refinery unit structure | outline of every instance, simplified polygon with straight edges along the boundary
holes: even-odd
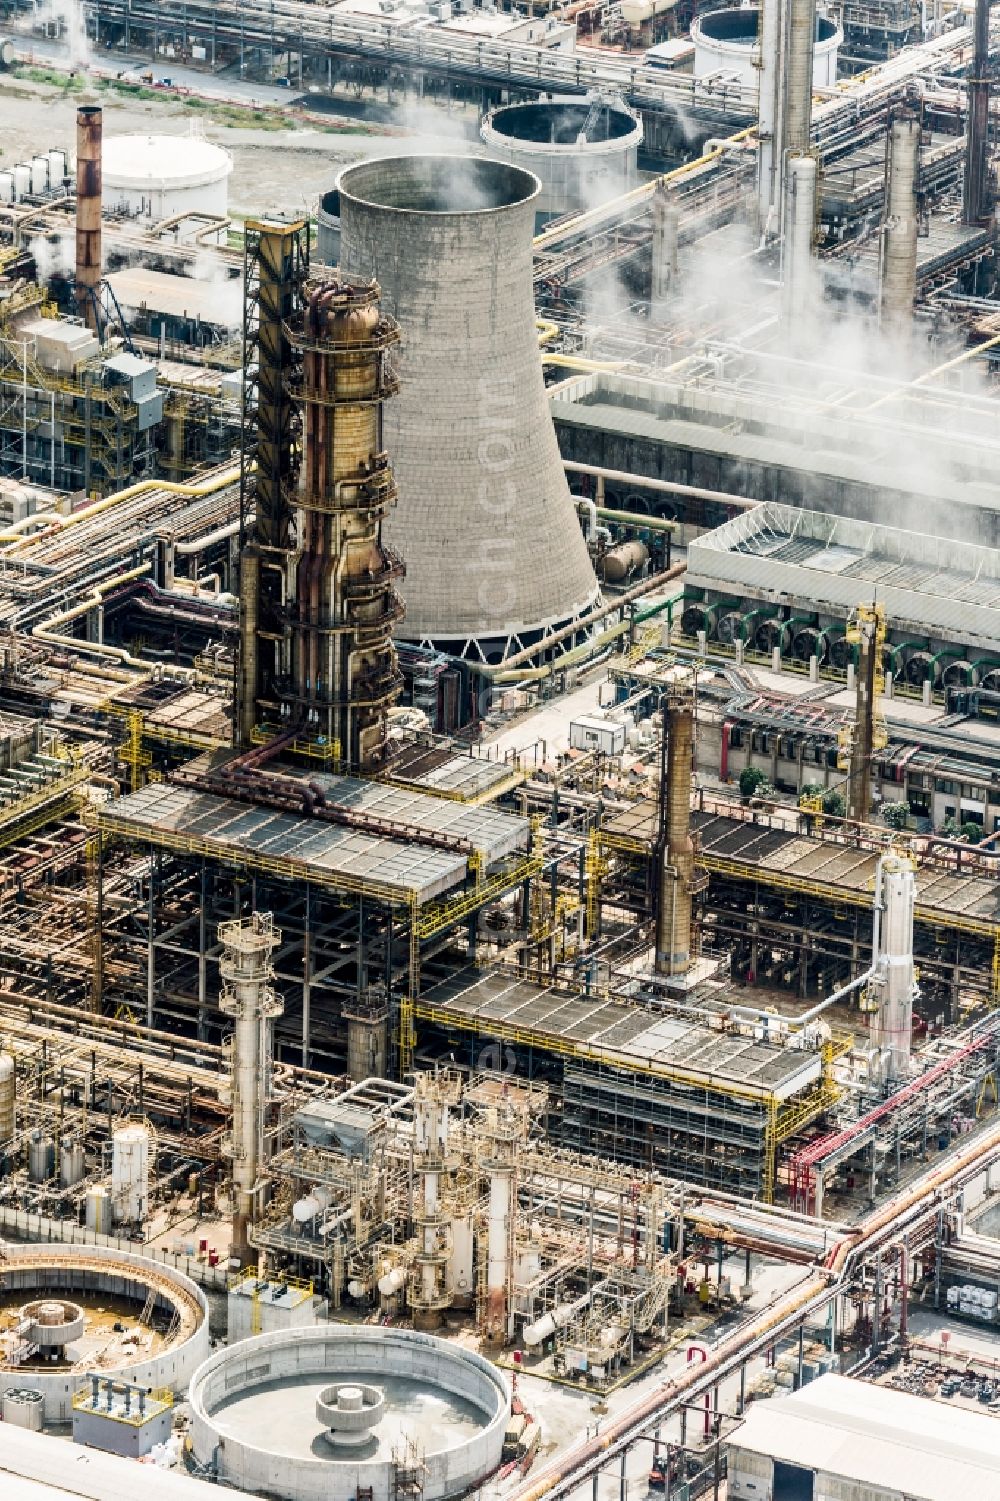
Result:
[[[201,1479],[289,1501],[449,1501],[488,1483],[512,1501],[560,1501],[611,1472],[624,1495],[636,1470],[686,1500],[720,1486],[728,1442],[730,1494],[784,1501],[882,1477],[810,1448],[811,1401],[851,1413],[858,1383],[921,1342],[907,1327],[911,1292],[931,1325],[996,1324],[1000,1253],[988,1227],[999,1147],[1000,895],[992,837],[1000,823],[1000,575],[990,354],[996,345],[988,11],[928,17],[915,45],[870,70],[924,23],[888,0],[828,18],[805,0],[702,12],[680,47],[635,51],[684,21],[654,4],[556,17],[275,0],[267,19],[227,3],[98,0],[88,20],[95,42],[295,82],[319,90],[425,87],[480,104],[480,150],[376,156],[342,169],[319,203],[318,244],[306,213],[228,217],[229,153],[199,136],[104,138],[100,108],[80,108],[75,162],[54,149],[0,175],[0,1416],[120,1455],[181,1462]],[[540,1379],[563,1383],[568,1421],[539,1460]],[[780,1410],[748,1402],[819,1379]],[[74,264],[46,268],[46,249],[72,236]],[[920,1421],[879,1400],[882,1430]]]

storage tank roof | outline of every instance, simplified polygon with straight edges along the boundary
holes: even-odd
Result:
[[[136,133],[105,138],[103,149],[103,177],[106,185],[117,187],[140,187],[165,185],[176,188],[200,186],[224,180],[232,172],[233,162],[228,152],[200,136],[182,135],[145,135]]]

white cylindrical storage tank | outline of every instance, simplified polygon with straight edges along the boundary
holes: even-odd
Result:
[[[35,1432],[41,1432],[43,1427],[44,1413],[44,1398],[40,1391],[27,1388],[13,1388],[4,1392],[0,1401],[0,1414],[2,1421]]]
[[[129,1124],[114,1131],[112,1139],[112,1194],[113,1218],[116,1223],[140,1224],[146,1219],[148,1208],[150,1157],[150,1133],[143,1124]]]
[[[39,195],[47,191],[49,183],[49,169],[47,153],[34,155],[31,164],[31,190],[34,195]]]
[[[550,219],[609,200],[631,189],[638,180],[637,153],[644,134],[641,119],[620,102],[577,100],[543,100],[502,106],[488,113],[481,127],[481,136],[491,155],[537,175],[543,188],[535,203],[536,228]]]
[[[14,201],[14,174],[11,170],[0,171],[0,202],[9,204]]]
[[[14,1058],[4,1051],[0,1056],[0,1147],[14,1137],[15,1127],[16,1072]]]
[[[63,150],[56,148],[48,150],[48,177],[50,189],[58,189],[62,187],[67,175],[67,153]]]
[[[759,84],[760,48],[758,39],[759,9],[755,7],[711,11],[698,18],[691,27],[691,36],[695,46],[694,74],[697,79],[713,74],[724,74],[737,80],[748,101],[756,98]],[[815,87],[831,87],[836,83],[838,54],[843,38],[841,26],[827,17],[818,15],[813,57],[813,82]]]
[[[85,1204],[85,1223],[88,1230],[97,1234],[110,1235],[113,1227],[112,1222],[111,1199],[107,1191],[103,1186],[98,1185],[87,1189]]]
[[[13,65],[15,58],[15,50],[13,42],[10,38],[3,37],[0,41],[0,67],[6,69]]]
[[[228,203],[228,180],[233,168],[232,158],[223,148],[199,136],[130,134],[104,138],[102,170],[102,200],[105,211],[116,212],[153,223],[191,212],[226,215]]]
[[[22,163],[14,166],[14,201],[19,201],[30,192],[31,170],[29,165]]]

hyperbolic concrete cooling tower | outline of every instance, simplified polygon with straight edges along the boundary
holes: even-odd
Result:
[[[537,639],[546,629],[571,622],[594,602],[598,590],[562,467],[544,390],[532,293],[532,235],[538,180],[530,172],[488,159],[453,156],[421,156],[368,162],[346,169],[339,178],[342,229],[340,270],[350,280],[377,278],[386,310],[401,324],[403,341],[400,397],[386,413],[385,440],[396,472],[400,500],[388,529],[389,540],[406,560],[406,616],[398,634],[457,654],[494,661]]]

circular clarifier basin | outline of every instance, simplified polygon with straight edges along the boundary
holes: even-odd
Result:
[[[487,1360],[428,1335],[401,1330],[314,1327],[260,1335],[213,1355],[196,1374],[190,1390],[193,1447],[199,1461],[217,1460],[222,1477],[246,1490],[260,1490],[293,1501],[352,1501],[359,1489],[372,1488],[373,1501],[391,1501],[397,1464],[420,1463],[425,1501],[457,1496],[483,1481],[499,1464],[510,1399],[503,1378]]]

